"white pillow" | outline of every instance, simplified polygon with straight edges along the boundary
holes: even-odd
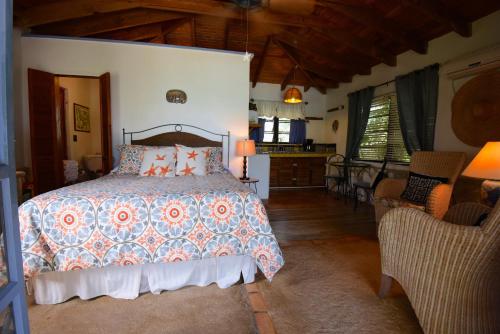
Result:
[[[145,148],[142,162],[139,174],[141,176],[173,177],[175,176],[175,169],[176,159],[175,161],[176,149],[173,147],[155,147],[151,148]]]
[[[176,175],[186,176],[189,175],[198,175],[202,176],[207,174],[207,156],[208,156],[206,148],[193,148],[180,145],[176,145],[177,154],[177,158]]]

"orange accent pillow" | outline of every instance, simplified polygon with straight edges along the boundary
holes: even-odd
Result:
[[[176,150],[174,147],[157,147],[153,148],[145,148],[143,158],[139,175],[142,176],[170,177],[175,177],[175,166],[176,162],[175,158]]]
[[[193,175],[198,175],[202,176],[207,174],[207,157],[206,148],[193,148],[180,145],[176,145],[177,155],[177,160],[176,175],[184,176]]]

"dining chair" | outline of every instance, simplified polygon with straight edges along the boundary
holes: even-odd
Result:
[[[367,198],[367,202],[369,202],[370,197],[373,197],[376,188],[379,183],[384,179],[386,175],[385,171],[387,163],[387,159],[384,159],[383,163],[379,171],[374,179],[370,182],[362,181],[358,181],[363,173],[367,171],[367,169],[361,169],[357,176],[357,181],[352,183],[354,202],[353,210],[356,211],[358,204],[358,189],[362,189],[365,193]]]
[[[326,167],[325,184],[326,182],[326,190],[328,193],[330,180],[335,181],[335,186],[337,190],[337,195],[341,194],[344,196],[346,195],[347,187],[347,172],[345,168],[332,165],[332,164],[337,163],[343,163],[345,159],[344,155],[338,154],[334,154],[336,155],[329,156],[327,160]]]

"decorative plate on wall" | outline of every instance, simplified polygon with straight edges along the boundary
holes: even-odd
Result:
[[[175,89],[173,90],[168,90],[166,94],[166,100],[170,103],[179,103],[183,104],[187,102],[187,96],[185,92],[181,90]]]
[[[452,103],[452,127],[455,134],[460,140],[466,144],[477,147],[482,147],[487,141],[500,141],[500,72],[496,71],[480,75],[470,80],[461,87],[454,97]]]
[[[338,129],[339,125],[339,121],[338,120],[334,120],[332,123],[332,128],[333,132],[335,132],[336,133]]]

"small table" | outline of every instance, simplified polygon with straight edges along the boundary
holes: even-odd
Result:
[[[340,174],[345,176],[346,182],[345,186],[346,185],[348,189],[348,196],[350,197],[354,194],[350,193],[352,192],[352,188],[351,175],[353,169],[360,169],[360,170],[371,167],[370,166],[370,165],[366,163],[349,161],[343,161],[341,162],[332,162],[328,163],[329,165],[334,167],[338,170]],[[344,189],[344,195],[346,195],[346,189]]]
[[[259,179],[250,178],[248,179],[239,179],[241,183],[246,184],[251,188],[252,183],[254,186],[255,191],[257,194],[257,184],[259,181]]]

